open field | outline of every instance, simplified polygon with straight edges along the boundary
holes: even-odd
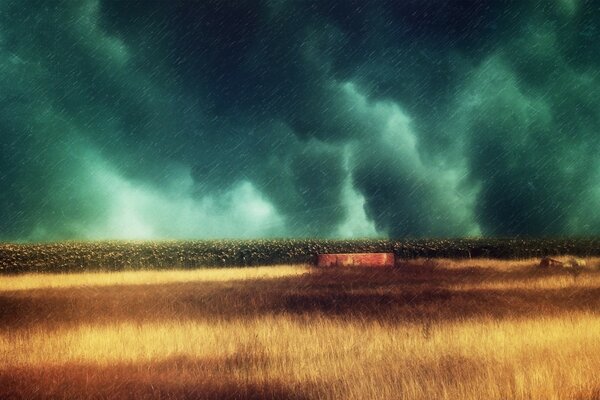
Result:
[[[600,399],[600,258],[587,258],[587,268],[576,278],[563,269],[536,270],[538,260],[504,261],[483,259],[461,260],[411,260],[393,269],[314,269],[307,266],[277,266],[252,269],[230,269],[9,275],[0,277],[0,398],[93,398],[390,399]]]

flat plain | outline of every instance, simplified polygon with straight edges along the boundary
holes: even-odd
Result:
[[[396,268],[348,268],[318,269],[307,265],[181,270],[106,272],[18,274],[0,276],[0,398],[76,398],[337,399],[600,399],[600,258],[587,258],[585,270],[576,275],[563,268],[537,269],[538,259],[503,261],[487,259],[419,259],[400,263]]]

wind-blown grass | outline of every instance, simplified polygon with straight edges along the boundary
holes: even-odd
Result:
[[[53,288],[87,287],[126,285],[152,285],[183,282],[216,282],[264,279],[300,275],[308,271],[310,267],[294,266],[271,266],[267,267],[237,268],[202,269],[186,270],[154,270],[150,269],[136,271],[114,272],[89,272],[56,274],[34,273],[15,275],[0,275],[0,293],[8,291]]]
[[[0,281],[0,370],[0,398],[160,398],[433,399],[600,399],[600,273],[590,268],[575,281],[562,271],[536,271],[534,259],[517,263],[479,260],[479,265],[462,265],[449,260],[421,261],[394,270],[309,270],[305,267],[273,267],[268,273],[247,276],[248,270],[224,270],[219,279],[216,270],[193,271],[176,279],[162,273],[154,277],[91,274],[77,275],[87,283],[82,286],[69,284],[59,287],[32,284],[33,276],[11,277],[28,283]],[[48,282],[66,277],[49,275]]]

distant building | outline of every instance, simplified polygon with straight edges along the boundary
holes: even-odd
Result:
[[[346,253],[342,254],[319,254],[317,257],[317,267],[347,267],[351,266],[374,267],[393,267],[395,264],[395,257],[394,253]]]

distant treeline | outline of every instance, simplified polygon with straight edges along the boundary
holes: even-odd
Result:
[[[358,240],[310,240],[306,239],[179,241],[141,241],[67,242],[47,244],[0,244],[0,273],[84,271],[91,270],[166,269],[170,268],[185,269],[200,267],[243,266],[308,263],[313,263],[318,253],[385,252],[394,252],[398,258],[485,258],[516,259],[568,254],[579,256],[600,256],[600,238],[592,239],[484,239]]]

